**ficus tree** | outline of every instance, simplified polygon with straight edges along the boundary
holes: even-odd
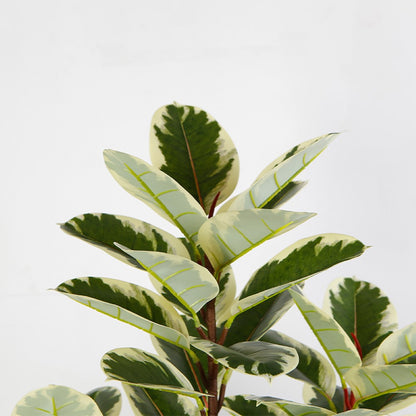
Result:
[[[156,291],[128,282],[102,277],[79,277],[60,284],[55,290],[86,306],[150,334],[157,354],[150,353],[134,347],[113,349],[103,356],[101,366],[108,379],[121,381],[135,415],[152,416],[216,416],[221,409],[234,416],[309,415],[374,415],[393,411],[416,401],[416,324],[398,330],[394,310],[387,297],[373,284],[351,278],[338,279],[328,288],[323,309],[318,308],[303,295],[302,288],[307,280],[316,281],[315,275],[339,263],[361,255],[367,247],[354,237],[341,234],[321,234],[301,239],[277,254],[252,274],[237,297],[232,263],[265,241],[283,234],[311,218],[315,214],[282,210],[281,205],[303,188],[304,182],[294,180],[338,135],[328,134],[297,145],[268,165],[246,190],[228,200],[237,183],[239,171],[238,154],[229,136],[213,117],[199,108],[173,103],[157,110],[152,120],[150,137],[151,163],[115,150],[104,150],[105,164],[113,177],[123,188],[177,227],[182,236],[177,237],[151,224],[125,216],[101,213],[89,213],[77,216],[60,225],[64,231],[89,243],[137,269],[139,281],[148,275]],[[101,387],[84,395],[68,387],[52,385],[27,394],[12,411],[15,416],[59,415],[118,416],[120,412],[120,393],[113,387]],[[242,395],[227,397],[226,388],[233,371],[269,378],[286,375],[304,382],[304,403],[297,403],[276,397],[261,397]],[[318,340],[327,357],[287,335],[271,329],[293,305],[297,307]]]

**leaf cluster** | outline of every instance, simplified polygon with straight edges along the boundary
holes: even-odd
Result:
[[[246,190],[229,199],[238,181],[239,169],[238,153],[228,134],[210,114],[196,107],[174,103],[160,108],[153,116],[150,137],[151,163],[115,150],[104,150],[105,164],[113,177],[124,189],[176,226],[181,235],[177,237],[151,224],[126,216],[103,213],[87,213],[75,217],[60,225],[65,232],[87,242],[148,275],[154,287],[153,291],[132,283],[105,277],[79,277],[60,284],[55,290],[88,307],[149,333],[158,354],[154,354],[135,348],[117,348],[105,354],[101,364],[107,378],[121,382],[136,416],[195,415],[216,416],[222,408],[232,415],[372,415],[393,411],[414,401],[416,389],[416,325],[411,325],[398,331],[394,310],[386,296],[375,285],[352,278],[337,279],[328,290],[323,311],[302,295],[301,287],[319,272],[362,254],[367,246],[353,237],[341,234],[321,234],[301,239],[278,253],[249,277],[240,294],[236,296],[236,283],[232,268],[232,263],[264,242],[287,232],[311,218],[313,213],[282,210],[281,205],[301,190],[305,183],[294,180],[338,136],[332,133],[301,143],[274,160],[260,173]],[[20,416],[40,414],[99,416],[118,416],[120,411],[120,393],[114,388],[99,388],[85,395],[63,386],[49,386],[26,395],[16,407],[13,415]],[[226,388],[233,371],[269,379],[283,374],[304,382],[304,403],[297,403],[274,397],[226,396]],[[299,310],[322,346],[325,356],[289,336],[271,329],[294,303]]]

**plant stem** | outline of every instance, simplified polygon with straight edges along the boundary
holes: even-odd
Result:
[[[218,365],[214,361],[212,357],[208,357],[208,393],[211,395],[208,400],[209,406],[209,416],[217,416],[218,412],[217,392],[218,392],[217,380],[218,376]],[[215,307],[215,298],[208,302],[206,306],[206,324],[208,331],[208,337],[211,342],[216,342],[216,330]]]

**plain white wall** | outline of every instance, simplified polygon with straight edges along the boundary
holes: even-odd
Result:
[[[147,160],[149,125],[152,114],[159,106],[175,101],[198,106],[213,114],[231,135],[239,151],[242,170],[237,191],[247,186],[267,163],[297,143],[331,131],[345,132],[302,175],[310,184],[284,208],[317,212],[318,216],[283,237],[270,241],[234,264],[240,288],[252,272],[287,245],[303,237],[323,232],[339,232],[353,235],[372,247],[360,258],[338,266],[314,278],[316,282],[307,284],[306,293],[320,305],[327,285],[335,277],[352,276],[371,281],[383,289],[396,306],[401,327],[414,321],[415,271],[415,157],[416,57],[414,50],[416,7],[414,1],[343,1],[299,0],[239,1],[162,0],[146,1],[74,0],[20,0],[0,3],[0,135],[2,143],[1,177],[2,181],[0,315],[2,370],[0,396],[0,414],[7,415],[23,394],[48,384],[65,384],[84,392],[106,382],[98,364],[102,355],[113,347],[134,346],[152,350],[148,336],[47,290],[72,277],[89,275],[113,277],[133,281],[149,287],[146,275],[61,232],[56,224],[84,212],[108,212],[141,218],[172,231],[171,227],[119,187],[106,171],[100,154],[105,147],[128,152]],[[259,393],[300,400],[301,385],[281,376],[270,384],[248,376],[233,376],[228,393]],[[295,310],[281,323],[279,328],[312,345],[318,345]],[[416,414],[416,405],[396,414]],[[122,416],[133,415],[126,404]]]

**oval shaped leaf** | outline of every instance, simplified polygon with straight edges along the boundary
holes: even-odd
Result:
[[[295,368],[298,363],[298,357],[295,350],[292,348],[281,346],[259,341],[254,341],[238,343],[228,347],[223,346],[208,340],[192,339],[192,345],[204,352],[226,367],[247,374],[255,375],[270,378],[281,374],[285,374]]]
[[[295,147],[285,154],[281,156],[266,167],[247,190],[239,194],[221,207],[220,212],[236,210],[245,210],[253,208],[263,208],[271,201],[307,166],[321,153],[336,136],[336,133],[332,133],[305,142]]]
[[[89,213],[74,217],[70,220],[60,225],[61,229],[67,233],[83,240],[103,250],[114,257],[136,267],[142,268],[139,263],[131,257],[114,245],[114,241],[132,250],[142,250],[164,252],[189,258],[188,251],[182,241],[165,231],[145,222],[130,217],[100,213]]]
[[[50,385],[49,386],[39,389],[33,391],[24,396],[17,404],[14,409],[11,416],[44,416],[48,414],[56,416],[103,416],[94,400],[90,397],[66,386]]]
[[[135,348],[118,348],[107,353],[103,356],[101,364],[103,370],[109,378],[148,389],[158,390],[193,397],[201,396],[205,394],[194,390],[191,384],[181,372],[169,362],[157,356]]]
[[[113,279],[105,278],[86,277],[67,281],[58,286],[57,291],[82,304],[121,321],[129,324],[182,348],[189,348],[189,342],[187,336],[187,329],[177,311],[165,299],[149,290],[133,284]]]
[[[185,397],[179,395],[151,389],[145,389],[138,386],[123,383],[123,387],[129,400],[130,405],[134,415],[137,416],[157,416],[166,415],[201,416],[197,406]]]
[[[389,335],[380,345],[377,351],[376,360],[377,364],[395,364],[406,360],[406,363],[410,363],[409,360],[413,361],[416,357],[416,322],[415,322]],[[416,364],[416,362],[411,362],[412,364]]]
[[[255,247],[267,240],[290,230],[316,214],[310,213],[285,211],[277,209],[270,210],[252,209],[250,210],[229,212],[217,215],[205,222],[199,232],[199,242],[204,251],[208,256],[213,266],[217,270],[228,265]]]
[[[308,405],[303,404],[271,397],[257,397],[256,400],[259,403],[265,404],[269,407],[280,409],[286,414],[290,416],[302,416],[306,415],[317,416],[327,416],[337,414],[324,408]]]
[[[339,234],[321,234],[299,240],[282,251],[257,270],[246,284],[239,297],[239,301],[260,292],[315,274],[339,263],[361,255],[366,249],[363,243],[350,236]],[[229,331],[227,338],[227,345],[249,339],[258,339],[281,318],[293,303],[291,296],[284,292],[271,299],[261,303],[237,317]]]
[[[120,247],[128,254],[137,260],[148,273],[153,277],[175,297],[188,310],[194,314],[200,310],[207,302],[215,297],[219,293],[219,288],[215,279],[208,270],[194,262],[185,258],[165,253],[160,253],[144,251],[136,251],[130,250]],[[160,290],[160,286],[155,288]]]
[[[387,298],[378,287],[368,282],[357,280],[353,278],[341,278],[332,282],[327,291],[324,302],[324,310],[329,311],[335,319],[349,336],[352,341],[357,340],[361,349],[363,364],[367,365],[374,363],[376,351],[381,342],[397,327],[397,318],[395,310]]]
[[[256,400],[247,398],[247,397],[240,395],[230,396],[225,398],[223,408],[224,409],[233,416],[282,416],[280,409],[274,409],[270,408],[263,404],[257,402]]]
[[[212,116],[199,108],[175,103],[160,108],[156,111],[151,122],[150,145],[150,152],[152,163],[179,183],[193,196],[208,213],[215,196],[220,192],[219,202],[224,201],[233,191],[238,181],[239,169],[238,155],[234,145],[227,133]]]
[[[290,347],[295,349],[299,358],[299,362],[296,368],[287,374],[288,376],[309,384],[317,388],[322,394],[331,399],[335,392],[336,384],[335,374],[333,368],[325,357],[317,351],[282,333],[271,330],[266,333],[261,339],[262,341],[284,346]]]
[[[370,366],[353,368],[345,374],[345,379],[352,389],[358,404],[373,397],[379,396],[382,394],[399,392],[404,393],[416,393],[416,365],[412,364],[397,364],[399,365],[377,366]]]
[[[322,407],[335,412],[336,413],[341,413],[344,409],[344,391],[342,387],[336,386],[334,394],[330,396],[321,389],[319,389],[311,384],[304,384],[303,391],[303,399],[306,404],[308,404],[319,407]]]
[[[104,157],[107,167],[114,178],[125,190],[145,203],[155,210],[156,212],[176,225],[189,240],[196,240],[198,231],[207,218],[204,211],[191,195],[174,180],[164,173],[140,159],[125,153],[119,152],[112,150],[104,150]]]
[[[121,395],[118,389],[114,387],[108,386],[100,387],[90,391],[86,394],[90,397],[95,401],[103,415],[104,416],[119,416],[121,409]]]
[[[288,289],[303,316],[316,337],[317,338],[340,377],[343,381],[344,374],[353,367],[361,365],[361,359],[354,345],[337,322],[331,317],[318,308],[308,300],[300,293],[292,289]]]

